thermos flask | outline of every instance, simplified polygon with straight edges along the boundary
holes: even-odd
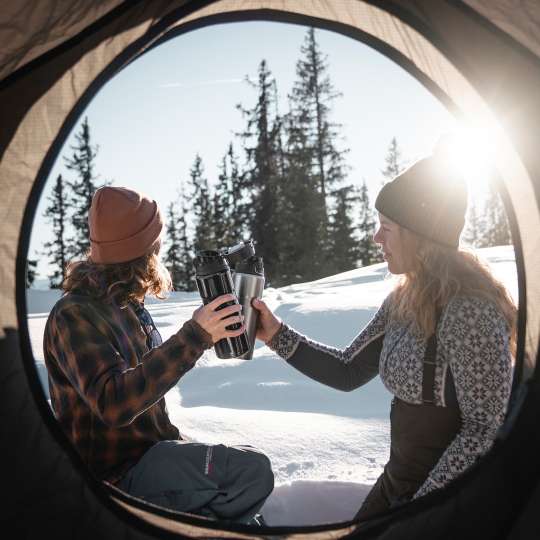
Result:
[[[253,355],[259,312],[253,307],[251,303],[254,298],[260,299],[263,293],[265,281],[263,263],[262,257],[252,256],[237,263],[233,275],[233,281],[237,296],[239,301],[243,307],[244,323],[248,337],[249,346],[249,350],[239,358],[246,359],[251,359]]]
[[[234,286],[238,300],[243,306],[244,323],[248,337],[249,345],[249,350],[244,354],[239,357],[243,359],[252,359],[255,342],[258,318],[259,312],[253,307],[251,303],[254,298],[261,298],[263,293],[265,281],[263,262],[262,257],[255,256],[255,249],[252,241],[246,241],[229,248],[223,248],[221,251],[229,263],[231,268]]]
[[[220,251],[199,251],[194,261],[196,283],[201,297],[205,305],[219,296],[230,293],[235,293],[233,282],[228,261]],[[225,338],[215,343],[214,346],[217,356],[222,359],[239,357],[249,351],[250,345],[247,334],[248,333],[244,332],[239,336],[230,338]],[[233,331],[240,328],[240,323],[234,323],[226,328]],[[217,308],[218,310],[234,304],[236,301],[230,301],[223,304]]]

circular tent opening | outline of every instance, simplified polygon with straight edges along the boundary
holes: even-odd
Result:
[[[503,14],[509,2],[492,2],[488,8],[480,2],[369,2],[349,1],[320,3],[284,1],[277,11],[273,2],[224,1],[216,2],[111,2],[98,8],[63,6],[64,17],[45,17],[51,5],[29,22],[25,9],[3,8],[9,29],[16,29],[22,18],[27,33],[2,33],[8,44],[1,87],[3,114],[1,184],[6,195],[0,204],[5,220],[1,290],[3,306],[0,316],[4,336],[0,343],[2,351],[3,410],[8,420],[3,425],[3,439],[12,442],[5,450],[4,466],[13,498],[4,505],[5,514],[17,529],[36,534],[46,529],[60,531],[63,535],[114,536],[129,531],[135,537],[152,537],[174,532],[184,536],[239,537],[256,532],[241,526],[230,527],[151,508],[119,493],[110,494],[88,474],[48,414],[34,370],[25,319],[24,275],[30,225],[42,186],[56,154],[78,114],[96,92],[121,67],[171,32],[219,21],[263,18],[297,22],[332,29],[367,42],[397,61],[464,116],[492,124],[503,142],[496,164],[504,184],[500,187],[510,219],[518,258],[520,298],[518,373],[523,373],[523,383],[506,430],[490,454],[475,468],[444,490],[410,504],[373,523],[266,531],[283,536],[303,532],[314,537],[342,536],[361,529],[363,537],[453,537],[475,528],[486,538],[540,527],[532,513],[534,492],[538,483],[538,428],[531,422],[538,402],[535,362],[538,352],[539,310],[534,301],[539,297],[540,279],[535,271],[539,261],[538,237],[530,232],[539,230],[536,131],[538,123],[540,68],[537,43],[527,25],[529,13],[511,19]],[[514,463],[518,448],[521,454],[526,467]],[[489,523],[482,515],[490,509]]]

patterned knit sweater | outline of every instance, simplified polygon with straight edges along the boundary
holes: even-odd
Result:
[[[463,472],[491,447],[498,428],[503,422],[511,388],[512,370],[508,328],[505,319],[493,304],[483,299],[457,296],[451,300],[442,313],[437,330],[437,363],[435,377],[435,406],[446,406],[445,393],[446,381],[450,371],[453,378],[462,421],[460,430],[416,494],[415,498],[445,485]],[[342,350],[320,344],[302,335],[284,324],[268,345],[291,365],[313,379],[337,389],[350,391],[365,384],[379,374],[386,388],[401,400],[413,404],[422,404],[422,375],[426,340],[412,324],[398,323],[389,316],[389,296],[373,318],[348,347]]]

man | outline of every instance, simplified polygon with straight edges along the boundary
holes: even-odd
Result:
[[[162,299],[171,288],[170,275],[159,259],[163,221],[156,202],[127,188],[104,187],[95,192],[89,214],[90,250],[87,259],[70,264],[63,285],[64,295],[52,309],[45,328],[44,347],[52,405],[60,424],[92,472],[98,477],[133,495],[162,506],[224,520],[250,523],[273,488],[273,476],[268,458],[251,447],[210,446],[185,441],[168,417],[164,396],[216,341],[241,334],[244,328],[231,332],[226,326],[243,321],[238,304],[216,311],[219,306],[232,299],[229,294],[197,309],[176,333],[164,343],[143,303],[146,293]]]

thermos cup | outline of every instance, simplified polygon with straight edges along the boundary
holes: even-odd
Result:
[[[240,243],[230,248],[225,248],[215,251],[199,251],[194,261],[197,287],[205,305],[218,296],[229,293],[236,294],[237,300],[243,307],[242,312],[244,319],[245,333],[235,338],[228,338],[221,340],[214,345],[218,358],[234,358],[251,359],[253,355],[259,312],[253,308],[251,303],[253,299],[262,297],[265,282],[263,261],[262,257],[256,256],[254,246],[252,241]],[[228,329],[239,329],[238,323],[229,325]],[[228,301],[217,309],[221,309],[233,303]]]
[[[256,336],[257,325],[259,312],[253,307],[251,303],[254,298],[260,299],[263,293],[265,281],[264,272],[263,261],[262,257],[256,256],[252,241],[248,242],[242,243],[227,250],[225,255],[230,264],[234,269],[232,274],[234,286],[238,299],[243,307],[244,323],[248,337],[249,345],[249,350],[244,354],[239,357],[243,359],[252,359]]]
[[[228,261],[220,251],[199,251],[194,261],[196,283],[201,297],[205,305],[219,296],[231,293],[235,294],[235,290]],[[214,346],[217,356],[222,359],[239,357],[248,352],[250,348],[247,332],[243,332],[240,336],[229,338],[225,338],[215,343]],[[240,328],[240,323],[234,323],[226,328],[233,331]],[[230,301],[223,304],[217,308],[218,310],[234,304],[236,301]]]
[[[251,359],[253,355],[259,312],[253,307],[251,303],[254,298],[260,299],[263,293],[265,280],[263,266],[263,262],[261,257],[253,257],[247,261],[240,263],[237,267],[233,275],[233,280],[238,299],[243,307],[244,323],[248,337],[249,346],[249,350],[239,358],[246,359]]]

